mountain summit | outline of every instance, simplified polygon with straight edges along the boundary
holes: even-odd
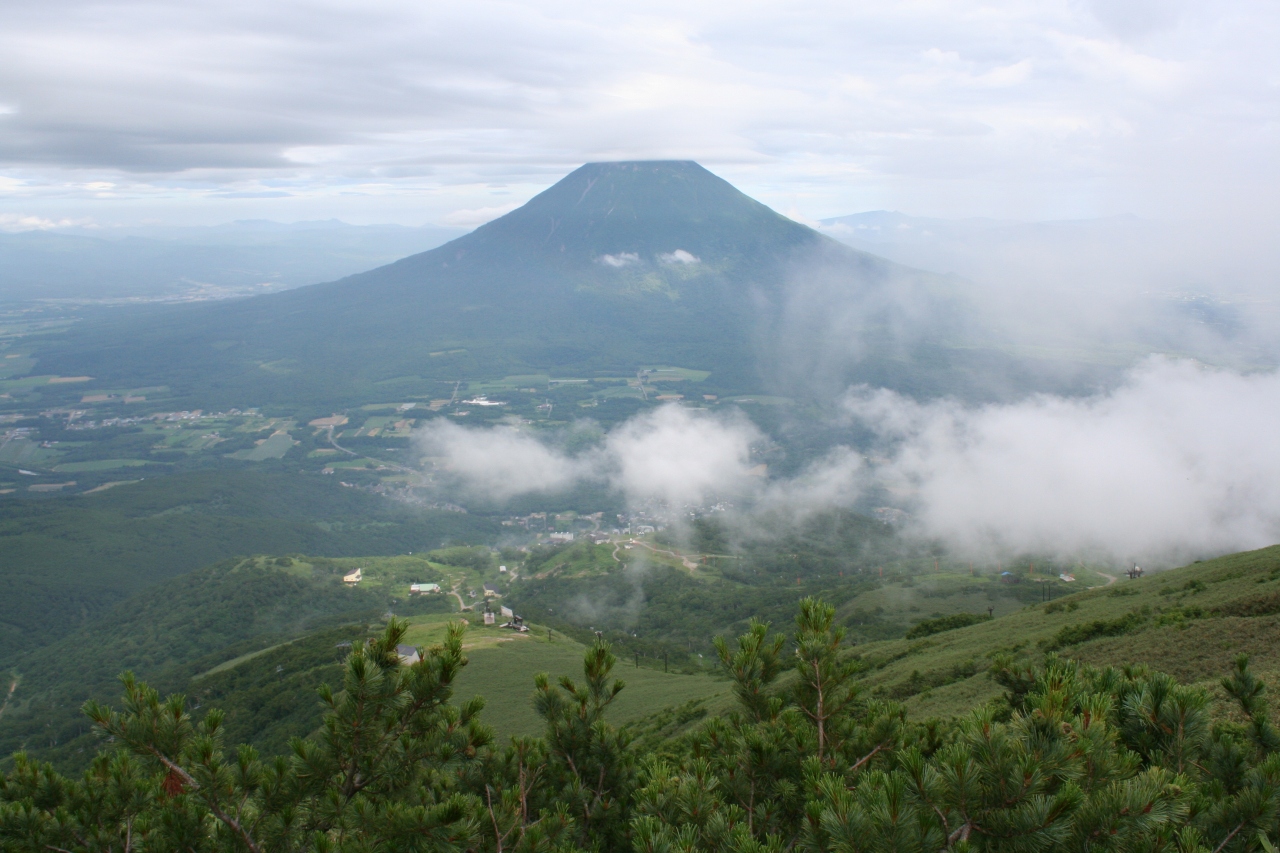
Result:
[[[773,212],[693,161],[642,161],[585,164],[515,211],[478,230],[468,241],[508,241],[550,246],[581,259],[596,260],[602,254],[636,253],[643,256],[680,251],[718,256],[764,242],[771,248],[786,248],[815,239],[815,232]]]
[[[520,293],[546,300],[558,293],[630,295],[661,294],[671,299],[695,297],[690,282],[705,286],[711,278],[738,290],[749,280],[766,283],[749,271],[787,262],[798,249],[830,242],[816,232],[777,214],[692,161],[640,161],[585,164],[516,210],[440,248],[325,287],[337,292],[355,287],[427,289],[435,306],[457,302],[472,304],[478,296],[506,299]]]
[[[871,342],[894,325],[888,290],[938,290],[936,278],[856,251],[776,213],[692,161],[641,161],[585,164],[518,209],[438,248],[339,281],[233,302],[171,308],[83,324],[41,354],[42,368],[70,375],[91,374],[117,388],[164,384],[212,404],[240,405],[297,399],[358,399],[381,393],[379,383],[450,380],[546,372],[562,375],[629,375],[642,365],[665,363],[712,371],[728,387],[757,390],[775,338],[794,333],[795,318],[828,326],[829,316],[853,317],[857,328],[872,329]],[[823,326],[818,336],[851,334]],[[811,347],[815,334],[800,328],[800,337]]]

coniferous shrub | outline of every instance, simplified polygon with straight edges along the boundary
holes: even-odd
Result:
[[[737,707],[664,744],[644,749],[606,717],[623,684],[611,677],[616,662],[606,642],[595,642],[584,655],[583,679],[534,677],[534,702],[546,734],[497,744],[480,719],[483,700],[452,705],[453,681],[466,664],[460,624],[408,666],[395,653],[407,626],[393,619],[380,637],[351,649],[340,689],[321,689],[326,719],[317,735],[292,742],[289,755],[263,758],[250,748],[224,749],[220,713],[193,722],[180,695],[164,699],[126,674],[120,711],[92,703],[85,710],[108,740],[88,771],[73,780],[19,754],[0,782],[0,851],[235,851],[557,853],[781,853],[1103,851],[1154,853],[1243,853],[1272,849],[1280,827],[1280,736],[1270,719],[1265,687],[1241,655],[1219,688],[1235,708],[1228,718],[1214,720],[1210,692],[1141,667],[1096,669],[1049,654],[1039,666],[997,654],[990,673],[1008,692],[957,721],[910,721],[901,705],[865,695],[857,682],[863,666],[852,656],[830,605],[806,598],[796,620],[793,644],[758,621],[734,641],[717,640],[719,661],[731,682]]]

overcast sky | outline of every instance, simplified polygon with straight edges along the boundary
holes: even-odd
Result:
[[[855,2],[539,2],[344,0],[223,0],[201,3],[166,0],[6,0],[0,10],[0,227],[73,221],[207,223],[250,217],[474,225],[526,199],[586,160],[694,158],[783,213],[809,219],[884,208],[921,215],[1053,218],[1111,215],[1275,214],[1280,144],[1280,5],[1273,0],[859,0]]]

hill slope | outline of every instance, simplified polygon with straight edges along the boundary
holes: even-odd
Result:
[[[331,556],[402,552],[437,547],[446,539],[492,537],[497,525],[468,514],[410,509],[320,478],[240,471],[206,471],[145,480],[100,493],[46,501],[8,501],[0,505],[0,666],[9,665],[18,654],[61,637],[101,615],[113,605],[151,585],[217,560],[254,552],[289,553],[306,552]]]
[[[132,311],[85,323],[40,349],[40,370],[87,373],[110,385],[166,384],[198,397],[204,405],[361,399],[376,392],[431,392],[433,381],[549,371],[554,375],[629,374],[644,364],[674,364],[711,370],[723,387],[758,388],[763,380],[794,370],[811,373],[815,336],[827,336],[824,358],[853,355],[854,378],[927,394],[996,386],[1000,377],[983,377],[1001,357],[991,351],[953,347],[969,334],[953,282],[851,249],[777,214],[692,162],[586,164],[515,211],[443,246],[341,281],[233,302]]]
[[[465,646],[471,661],[457,684],[460,699],[482,694],[488,702],[484,718],[501,737],[540,733],[542,726],[531,704],[534,672],[580,677],[585,646],[564,634],[540,628],[523,635],[480,623],[475,613],[456,614],[451,596],[428,596],[405,600],[406,579],[447,581],[439,570],[466,574],[463,568],[435,566],[423,556],[361,560],[374,582],[348,589],[340,580],[354,561],[317,558],[265,557],[228,560],[161,583],[121,603],[93,622],[20,659],[11,674],[18,680],[0,714],[0,764],[19,748],[69,767],[81,766],[100,745],[80,709],[89,698],[116,703],[121,692],[117,676],[127,669],[162,691],[184,693],[191,709],[218,707],[226,712],[225,734],[229,743],[249,742],[271,754],[286,754],[289,738],[308,734],[320,722],[319,685],[341,683],[340,662],[351,646],[381,629],[383,611],[390,605],[412,625],[405,641],[421,648],[441,641],[447,621],[468,617],[472,623]],[[728,690],[725,681],[706,674],[669,674],[649,666],[618,667],[629,686],[615,711],[617,721],[636,721],[667,709],[692,719]]]
[[[867,666],[863,685],[874,693],[906,701],[915,716],[959,714],[1002,693],[1002,689],[986,672],[998,654],[1010,654],[1019,665],[1034,664],[1050,652],[1098,666],[1146,665],[1187,682],[1213,686],[1228,671],[1236,654],[1249,653],[1253,670],[1270,684],[1280,683],[1280,545],[1259,550],[1230,555],[1132,580],[1127,579],[1026,608],[992,621],[911,640],[895,640],[859,646],[858,653]]]

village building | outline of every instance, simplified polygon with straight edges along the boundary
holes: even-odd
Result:
[[[495,597],[501,597],[501,593],[498,587],[492,584],[487,583],[483,585],[483,593],[486,598]]]
[[[361,582],[362,578],[362,568],[358,568],[353,571],[343,576],[343,582],[353,586]]]
[[[443,591],[440,585],[436,583],[412,583],[410,589],[410,594],[439,594]]]

